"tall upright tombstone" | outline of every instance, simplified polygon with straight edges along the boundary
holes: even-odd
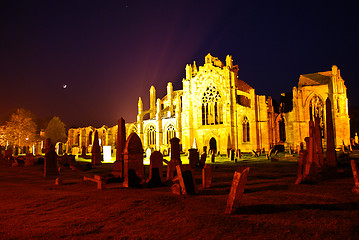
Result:
[[[327,98],[326,101],[326,123],[327,139],[327,143],[326,160],[326,164],[333,167],[337,166],[337,162],[336,155],[334,140],[334,133],[332,117],[332,111],[331,102],[329,98]]]
[[[125,120],[121,117],[118,121],[118,130],[117,134],[116,151],[116,161],[114,162],[113,171],[114,172],[112,172],[114,176],[123,178],[124,174],[124,159],[123,152],[125,147],[126,141],[126,135]]]
[[[198,163],[199,163],[199,153],[197,149],[193,149],[193,148],[188,150],[189,152],[189,157],[188,155],[189,163],[192,169],[195,169],[196,168]]]
[[[170,140],[171,148],[171,155],[170,153],[171,158],[169,162],[167,164],[167,181],[171,181],[173,178],[175,174],[177,164],[178,165],[182,165],[182,163],[180,157],[180,147],[179,145],[180,139],[179,139],[175,137]]]
[[[124,155],[124,178],[123,187],[138,187],[144,179],[144,174],[143,153],[143,149],[141,141],[139,137],[136,133],[131,133],[128,138],[125,145],[124,152],[123,157]]]
[[[171,161],[174,160],[180,164],[181,166],[180,149],[180,145],[179,143],[180,141],[181,140],[175,137],[170,140],[171,148]]]
[[[92,152],[92,156],[91,161],[92,165],[100,165],[101,163],[101,152],[99,144],[98,136],[98,132],[96,129],[93,142]]]
[[[320,121],[319,117],[315,117],[315,123],[314,127],[315,137],[315,157],[316,163],[317,163],[319,167],[323,167],[323,156],[322,139],[320,129]]]
[[[55,146],[54,145],[50,145],[52,146],[50,147],[45,155],[44,170],[44,177],[51,177],[58,176],[57,158],[58,156],[55,150]]]

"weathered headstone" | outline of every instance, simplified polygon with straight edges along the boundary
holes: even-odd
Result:
[[[98,133],[98,132],[96,129],[93,142],[92,153],[91,161],[92,165],[100,165],[102,160],[101,151],[99,144]]]
[[[248,173],[250,168],[248,167],[244,169],[239,167],[236,171],[234,175],[232,184],[230,192],[228,197],[227,204],[225,212],[226,214],[230,214],[234,212],[239,206],[240,205],[240,201],[242,197],[247,179]]]
[[[333,167],[337,166],[336,151],[335,152],[334,135],[333,126],[332,115],[332,111],[331,102],[329,98],[327,98],[326,101],[326,121],[327,139],[327,143],[326,160],[326,164]]]
[[[45,154],[44,173],[44,177],[49,177],[58,176],[58,172],[57,159],[58,156],[55,150],[55,146],[53,144],[49,149],[47,153]]]
[[[354,159],[352,159],[351,162],[351,164],[353,175],[355,185],[352,189],[352,192],[357,193],[359,193],[359,185],[358,172],[356,163]]]
[[[171,160],[173,159],[177,161],[180,165],[181,164],[180,151],[180,145],[179,143],[180,141],[181,140],[175,137],[170,140],[171,148]]]
[[[298,168],[297,176],[297,180],[296,180],[295,184],[298,184],[302,182],[304,174],[305,174],[304,169],[304,168],[306,161],[307,155],[307,151],[302,148],[304,147],[301,147],[301,149],[299,153]],[[301,145],[302,146],[303,146],[302,142]]]
[[[151,154],[150,158],[150,162],[149,179],[147,183],[148,186],[151,187],[155,187],[160,186],[162,185],[163,171],[163,156],[160,151],[155,151]]]
[[[192,194],[196,194],[196,189],[194,180],[191,169],[190,168],[186,168],[183,164],[182,166],[178,165],[176,167],[178,179],[179,179],[179,183],[181,187],[181,193],[190,195]]]
[[[97,189],[101,190],[105,188],[105,181],[101,178],[102,177],[98,175],[94,175],[94,178],[92,178],[84,176],[83,179],[85,181],[91,181],[97,183]]]
[[[203,189],[208,188],[211,186],[212,180],[212,170],[210,165],[205,165],[202,170],[202,187]]]
[[[189,153],[188,160],[189,158],[189,163],[192,169],[195,169],[196,168],[199,161],[199,154],[197,150],[198,149],[188,149]]]
[[[133,132],[129,136],[126,142],[124,152],[124,178],[123,187],[138,187],[144,179],[144,175],[143,154],[143,149],[141,141],[137,134]]]
[[[116,177],[120,177],[123,178],[124,172],[124,160],[123,151],[125,147],[126,141],[126,135],[125,120],[122,118],[121,117],[118,121],[118,130],[117,134],[116,151],[116,161],[115,161],[113,166],[113,170],[112,174]]]
[[[86,157],[87,151],[87,147],[86,146],[82,146],[81,157]]]
[[[201,156],[201,158],[198,164],[199,168],[201,169],[205,166],[207,155],[206,153],[202,153]]]

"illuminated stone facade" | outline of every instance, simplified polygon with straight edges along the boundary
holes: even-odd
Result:
[[[143,110],[143,100],[139,97],[137,122],[126,125],[126,133],[137,132],[143,144],[144,150],[158,150],[165,154],[169,151],[170,145],[169,140],[175,136],[180,138],[183,152],[189,150],[195,141],[201,151],[205,145],[208,149],[215,149],[221,153],[226,153],[228,149],[239,149],[243,152],[262,149],[267,150],[275,145],[283,145],[287,148],[298,149],[300,144],[309,133],[309,121],[312,116],[320,116],[323,129],[324,145],[325,147],[325,101],[328,96],[332,102],[335,142],[337,147],[343,143],[349,145],[349,122],[346,89],[338,68],[334,65],[331,71],[300,75],[298,87],[294,87],[292,93],[282,95],[279,111],[275,111],[271,97],[256,94],[252,87],[238,78],[238,66],[233,64],[232,56],[227,56],[224,64],[219,59],[208,54],[205,58],[205,64],[197,68],[196,63],[185,65],[186,77],[183,81],[183,89],[174,91],[171,83],[167,83],[167,94],[162,98],[156,98],[156,91],[154,87],[150,87],[150,109]],[[69,130],[69,146],[75,145],[88,147],[92,142],[95,129],[91,127],[82,128]],[[117,126],[110,128],[104,126],[98,130],[102,145],[116,146],[115,139]]]

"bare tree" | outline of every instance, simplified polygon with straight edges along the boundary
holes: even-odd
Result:
[[[31,112],[24,109],[17,109],[15,113],[11,115],[10,120],[6,123],[5,128],[5,132],[4,136],[8,144],[15,146],[29,146],[37,140],[36,130],[37,126],[33,120],[33,116]]]

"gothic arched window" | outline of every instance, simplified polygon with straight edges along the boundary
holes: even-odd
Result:
[[[176,137],[175,129],[173,125],[171,123],[166,129],[166,144],[170,144],[170,140],[175,137]]]
[[[279,125],[279,137],[281,142],[285,142],[286,140],[285,125],[284,119],[282,118],[281,118],[278,123]]]
[[[319,125],[321,129],[321,134],[323,138],[324,134],[324,120],[323,116],[324,112],[324,105],[322,100],[316,95],[314,95],[311,99],[309,103],[309,109],[310,119],[314,121],[315,123],[315,118],[319,118]]]
[[[147,133],[148,145],[155,145],[156,143],[156,131],[154,126],[152,125],[150,126],[149,127]]]
[[[243,132],[243,142],[250,142],[250,127],[249,122],[247,117],[244,117],[242,124]]]
[[[203,95],[202,100],[202,125],[210,125],[223,124],[223,108],[222,104],[220,100],[221,97],[218,91],[214,86],[210,85],[209,85]]]

